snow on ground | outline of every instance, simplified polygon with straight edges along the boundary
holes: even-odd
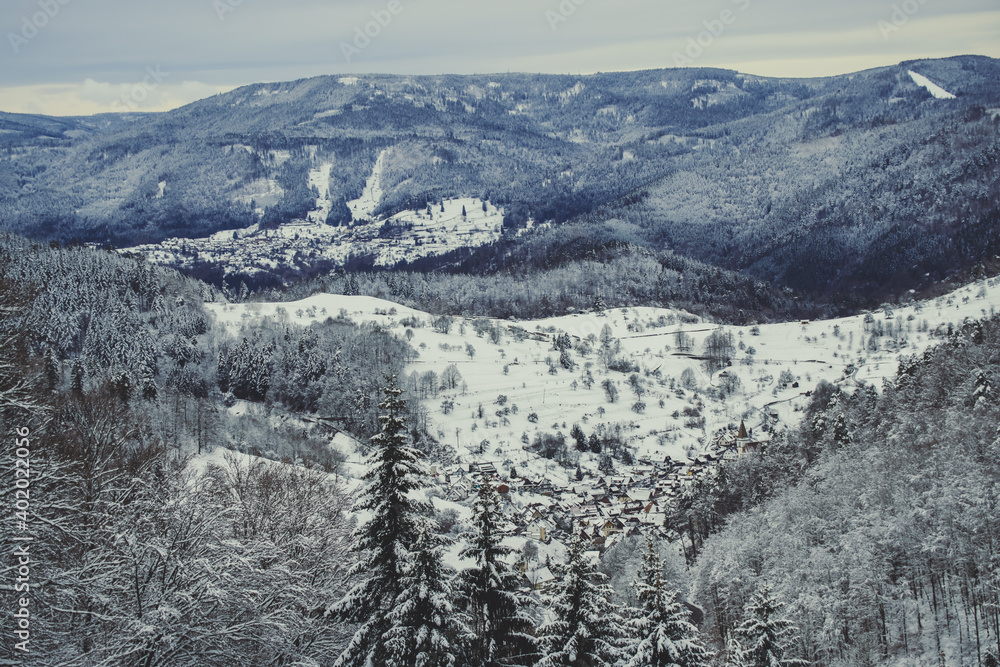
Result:
[[[926,88],[936,99],[954,99],[957,97],[931,81],[926,77],[912,71],[908,71],[908,73],[916,85]]]
[[[311,187],[315,187],[318,191],[318,198],[316,204],[316,209],[307,215],[308,222],[317,223],[325,223],[332,207],[332,203],[329,199],[329,182],[333,165],[330,163],[325,163],[318,168],[311,171],[309,177],[309,182]]]
[[[275,229],[261,230],[257,224],[244,229],[220,231],[205,239],[172,238],[160,243],[127,248],[121,251],[141,253],[151,262],[179,268],[190,268],[200,262],[221,263],[227,273],[253,274],[286,266],[308,265],[327,260],[341,265],[351,256],[374,256],[376,265],[384,266],[446,253],[457,248],[482,246],[499,238],[502,232],[503,211],[478,198],[468,197],[449,199],[426,210],[400,212],[388,218],[376,217],[374,213],[383,195],[382,180],[388,149],[381,153],[359,199],[347,203],[354,221],[348,226],[328,226],[326,221],[333,205],[329,192],[332,163],[322,163],[309,173],[309,185],[318,191],[315,210],[307,214],[306,220],[294,220]],[[243,198],[247,201],[276,200],[281,194],[280,186],[272,180],[261,179],[247,186]]]
[[[207,473],[210,467],[228,468],[233,461],[240,466],[248,465],[254,462],[264,460],[257,457],[221,447],[216,447],[213,451],[203,453],[193,457],[188,464],[188,471],[193,473],[200,477]],[[267,461],[272,465],[285,465],[276,461]]]
[[[720,327],[676,310],[639,307],[526,322],[456,319],[447,334],[434,328],[435,316],[371,297],[318,294],[293,303],[206,304],[220,322],[236,334],[242,321],[276,317],[304,325],[340,315],[358,323],[375,321],[401,337],[409,336],[418,356],[406,373],[435,374],[430,396],[422,401],[429,414],[430,432],[456,449],[461,462],[493,462],[504,475],[514,466],[520,476],[547,479],[561,486],[569,484],[573,471],[528,449],[537,434],[563,434],[572,450],[571,428],[577,423],[587,436],[600,427],[618,427],[638,459],[671,457],[679,461],[705,452],[717,430],[736,425],[743,418],[751,428],[796,424],[816,384],[826,379],[850,390],[864,382],[881,389],[882,380],[895,376],[900,356],[915,354],[941,341],[948,330],[966,319],[992,315],[1000,301],[1000,279],[975,284],[933,300],[838,320],[723,328],[732,334],[738,348],[731,367],[710,374],[700,359],[707,336]],[[632,374],[606,370],[594,343],[581,349],[581,343],[597,340],[606,324],[621,344],[621,356],[637,366],[638,395],[629,381]],[[575,348],[570,353],[576,366],[572,371],[561,366],[551,338],[555,333],[569,333]],[[457,389],[438,391],[443,372],[453,364],[462,376]],[[580,462],[585,471],[597,471],[596,454],[583,453]],[[601,384],[609,379],[619,391],[618,401],[610,403]],[[724,398],[719,387],[733,380],[725,375],[738,377],[736,393]],[[690,338],[690,350],[678,350],[678,334]],[[689,383],[683,387],[682,375],[690,369]],[[494,343],[487,325],[499,333]]]
[[[378,179],[370,179],[362,198],[349,203],[356,222],[347,226],[334,227],[324,224],[332,203],[328,199],[329,164],[310,172],[310,185],[316,185],[320,192],[316,210],[308,214],[306,220],[296,220],[274,229],[261,230],[257,224],[244,229],[220,231],[205,239],[172,238],[160,243],[127,248],[121,252],[143,253],[150,262],[181,268],[190,268],[199,262],[222,263],[227,273],[251,274],[284,266],[314,263],[324,260],[342,263],[352,256],[372,255],[376,265],[383,266],[441,254],[463,247],[477,247],[498,239],[502,234],[503,211],[477,198],[467,197],[446,200],[429,211],[403,211],[389,218],[367,219],[373,213],[379,192]]]
[[[850,390],[869,382],[880,388],[883,379],[894,377],[901,356],[915,354],[939,342],[966,319],[992,315],[1000,301],[1000,278],[979,282],[932,300],[836,320],[725,328],[740,348],[727,369],[710,374],[699,359],[706,338],[720,326],[672,309],[638,307],[520,322],[455,318],[448,332],[436,316],[373,297],[317,294],[299,301],[282,303],[206,304],[220,325],[236,335],[244,324],[266,319],[302,325],[321,324],[330,316],[361,322],[374,322],[410,342],[419,355],[406,371],[420,375],[435,372],[438,386],[445,369],[454,364],[462,375],[458,388],[424,399],[432,430],[441,441],[455,446],[461,463],[493,462],[505,477],[516,467],[519,476],[535,480],[546,479],[558,488],[587,488],[597,475],[595,454],[582,453],[580,464],[586,477],[581,484],[572,477],[574,472],[526,448],[538,433],[563,433],[572,449],[570,430],[577,423],[588,435],[601,425],[618,425],[639,461],[669,456],[678,461],[706,452],[717,429],[735,425],[742,417],[752,429],[767,424],[780,428],[796,424],[813,388],[823,379]],[[594,349],[581,349],[581,344],[598,339],[606,325],[621,346],[620,356],[636,364],[646,409],[637,413],[632,407],[637,399],[625,374],[606,370]],[[545,562],[565,562],[565,547],[558,539],[539,541],[528,528],[524,534],[506,536],[503,543],[515,550],[508,559],[513,564],[528,544],[536,554],[529,564],[528,579],[550,577]],[[413,494],[431,501],[440,520],[453,515],[453,538],[470,529],[472,497],[451,496],[447,482]],[[339,432],[330,443],[348,457],[330,482],[352,494],[360,491],[365,467],[361,442]],[[190,469],[203,475],[210,465],[252,462],[253,457],[221,449],[194,457]],[[570,335],[576,369],[561,368],[551,340],[554,333]],[[506,500],[518,509],[536,504],[555,509],[555,499],[523,489]],[[473,564],[460,556],[464,540],[456,539],[443,553],[444,564],[459,571]],[[724,382],[723,373],[740,377],[740,389],[726,398],[715,389]],[[600,384],[609,379],[620,391],[619,401],[610,404]],[[229,411],[235,415],[255,409],[255,405],[239,401]],[[689,338],[690,350],[678,350],[679,338]],[[618,474],[629,474],[629,467],[616,461]],[[691,382],[684,388],[681,378],[690,369]],[[595,381],[591,389],[584,386],[588,371]],[[369,512],[355,514],[358,521],[371,519]]]
[[[355,222],[372,219],[375,211],[383,195],[382,181],[387,155],[391,149],[385,149],[377,159],[371,176],[366,180],[366,184],[360,197],[348,203],[348,207],[352,213],[352,217]]]

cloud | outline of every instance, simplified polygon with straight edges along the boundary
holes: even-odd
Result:
[[[694,64],[737,69],[743,72],[767,76],[804,77],[837,75],[901,62],[906,60],[970,54],[1000,57],[1000,11],[948,16],[934,16],[915,14],[886,37],[878,21],[892,21],[892,8],[882,11],[879,18],[864,25],[836,30],[813,29],[788,32],[745,34],[735,30],[721,37],[708,46]]]
[[[63,116],[88,115],[110,112],[153,112],[170,110],[203,98],[231,90],[234,86],[221,86],[192,81],[173,83],[164,82],[153,85],[142,81],[132,84],[115,84],[87,79],[83,83],[10,87],[0,89],[0,109],[6,112]]]

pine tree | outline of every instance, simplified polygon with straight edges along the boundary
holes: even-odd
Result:
[[[833,439],[834,443],[838,448],[842,448],[850,444],[852,437],[847,419],[844,413],[840,413],[835,421],[833,431]]]
[[[390,667],[452,667],[456,662],[456,652],[452,639],[463,633],[463,628],[454,614],[451,601],[452,589],[441,561],[441,556],[444,540],[432,533],[428,521],[418,521],[415,542],[406,567],[406,573],[401,580],[401,591],[387,617],[390,626],[385,634],[386,661],[377,663]]]
[[[782,617],[783,606],[773,595],[770,585],[765,583],[751,599],[744,611],[744,622],[734,630],[735,664],[739,667],[793,667],[807,664],[802,661],[785,657],[791,645],[796,629],[792,622]]]
[[[85,368],[81,360],[78,358],[73,362],[71,376],[72,377],[71,386],[72,391],[76,393],[82,393],[84,388],[85,376]]]
[[[689,610],[678,600],[676,591],[669,589],[663,578],[663,564],[650,539],[637,579],[633,584],[641,606],[636,615],[629,623],[629,629],[638,642],[631,650],[631,656],[626,667],[707,667],[711,662],[711,654],[700,642],[697,629],[689,620]]]
[[[403,578],[409,576],[408,563],[409,546],[416,543],[422,515],[429,511],[428,505],[409,498],[409,493],[424,486],[426,473],[418,451],[409,445],[406,422],[404,417],[405,405],[395,376],[389,376],[384,390],[384,400],[379,406],[379,422],[382,430],[370,440],[376,448],[368,460],[369,470],[363,478],[368,482],[354,506],[354,511],[371,513],[371,518],[355,530],[353,551],[360,555],[360,560],[352,569],[352,576],[366,576],[365,580],[353,587],[343,599],[331,607],[330,612],[342,621],[362,623],[350,643],[335,664],[339,667],[370,664],[384,665],[388,654],[383,636],[391,627],[390,614],[403,591]]]
[[[977,373],[972,401],[975,406],[978,406],[985,402],[990,402],[993,397],[993,392],[991,383],[985,372],[980,369]]]
[[[488,479],[484,479],[473,507],[473,529],[466,537],[469,543],[460,556],[475,561],[475,566],[462,573],[462,594],[471,632],[469,651],[473,665],[508,665],[521,664],[520,659],[530,658],[534,651],[533,640],[529,634],[532,624],[530,619],[522,610],[524,601],[517,592],[519,585],[518,577],[505,560],[514,550],[502,544],[501,525],[503,521],[499,495]]]
[[[551,607],[556,619],[540,627],[540,645],[544,656],[537,667],[602,667],[614,665],[620,656],[619,644],[622,634],[623,621],[612,604],[610,586],[603,582],[604,575],[597,572],[595,565],[585,555],[585,544],[575,536],[569,543],[567,561],[557,594]]]
[[[44,359],[44,371],[45,381],[44,386],[49,391],[53,391],[57,389],[60,381],[61,374],[59,361],[54,351],[50,349],[46,352]]]

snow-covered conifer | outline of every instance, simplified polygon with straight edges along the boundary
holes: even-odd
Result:
[[[769,584],[765,583],[751,599],[744,611],[744,621],[734,630],[735,664],[739,667],[792,667],[807,664],[799,660],[786,657],[789,652],[796,630],[794,624],[782,616],[783,606],[775,597]]]
[[[471,640],[469,649],[470,657],[477,664],[487,665],[502,664],[524,664],[533,652],[533,639],[528,632],[533,624],[523,610],[525,602],[518,593],[518,576],[505,560],[514,550],[502,544],[502,526],[504,519],[497,490],[488,479],[484,479],[473,507],[473,530],[465,536],[469,543],[460,555],[475,562],[475,566],[462,573],[462,599],[469,621]]]
[[[409,576],[409,548],[416,543],[423,514],[428,510],[426,504],[410,498],[409,493],[425,486],[426,473],[419,451],[409,445],[404,401],[394,376],[388,378],[379,412],[381,431],[370,440],[375,448],[368,460],[369,469],[364,478],[367,483],[354,507],[355,511],[368,513],[372,517],[355,530],[353,550],[362,557],[352,569],[352,575],[365,578],[330,609],[331,613],[342,620],[360,623],[360,627],[336,663],[337,667],[351,665],[384,664],[387,657],[385,633],[391,628],[390,614],[403,590],[403,578]]]
[[[669,587],[663,576],[663,564],[650,540],[634,586],[640,607],[628,624],[630,634],[638,640],[630,652],[626,667],[707,667],[711,661],[711,654],[701,643],[697,629],[689,620],[690,612],[678,599],[677,592]]]
[[[586,553],[586,545],[575,536],[568,544],[568,553],[563,576],[551,605],[555,619],[539,628],[539,642],[543,657],[537,667],[551,667],[584,665],[599,667],[614,665],[622,655],[621,644],[624,622],[611,600],[611,589]]]
[[[417,521],[415,542],[407,560],[406,572],[400,581],[401,590],[387,616],[389,626],[384,635],[386,653],[384,662],[374,663],[390,667],[451,667],[456,664],[456,639],[465,632],[458,616],[453,613],[451,583],[441,561],[441,551],[445,540],[432,533],[428,521]]]

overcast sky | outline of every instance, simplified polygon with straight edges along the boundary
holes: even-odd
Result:
[[[324,74],[379,72],[413,74],[510,72],[588,73],[695,65],[725,67],[752,74],[799,77],[846,73],[912,59],[972,54],[1000,57],[1000,3],[996,0],[714,0],[696,3],[671,0],[256,0],[0,0],[0,111],[76,116],[114,110],[162,111],[247,83],[288,80]]]

